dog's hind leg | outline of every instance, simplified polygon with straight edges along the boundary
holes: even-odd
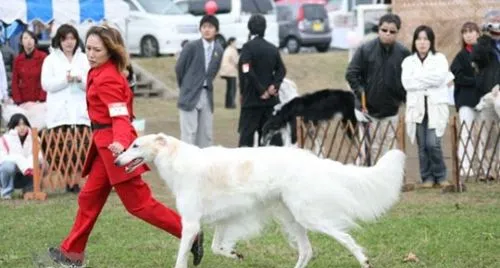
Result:
[[[318,230],[331,236],[335,239],[342,245],[349,250],[358,261],[361,265],[361,268],[371,268],[371,266],[368,259],[364,253],[363,248],[356,243],[352,236],[347,233],[337,230],[333,228],[322,228]]]
[[[279,205],[272,209],[274,213],[275,218],[279,221],[288,237],[289,242],[290,246],[297,249],[299,256],[295,268],[305,268],[311,259],[313,255],[312,247],[309,240],[306,229],[296,221],[296,219],[284,205]]]

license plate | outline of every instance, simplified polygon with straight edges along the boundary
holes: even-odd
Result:
[[[323,31],[324,29],[323,23],[321,23],[317,22],[313,24],[313,31]]]

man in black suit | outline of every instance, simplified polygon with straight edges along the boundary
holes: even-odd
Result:
[[[257,132],[260,138],[263,125],[272,114],[274,105],[279,102],[278,95],[278,90],[286,74],[286,69],[281,58],[278,48],[264,39],[264,35],[266,28],[266,20],[262,15],[256,14],[251,17],[248,23],[248,28],[250,32],[250,39],[242,48],[238,66],[240,85],[241,111],[238,129],[240,135],[239,142],[240,147],[246,146],[250,147],[254,145],[254,133]],[[282,145],[280,140],[273,139],[270,144],[277,145]]]

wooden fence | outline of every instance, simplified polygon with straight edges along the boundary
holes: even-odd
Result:
[[[464,182],[471,180],[485,182],[500,181],[500,130],[498,122],[490,121],[473,121],[471,125],[468,125],[458,119],[455,115],[451,121],[452,161],[453,179],[456,187],[459,192],[464,190]]]
[[[347,164],[367,166],[374,165],[388,148],[398,148],[406,152],[404,115],[402,113],[397,120],[386,122],[374,122],[367,124],[359,123],[354,127],[350,122],[345,126],[337,119],[315,124],[311,123],[305,123],[301,118],[297,118],[297,136],[299,147],[311,150],[320,157],[329,158]],[[33,129],[33,154],[37,155],[42,150],[44,158],[47,163],[45,172],[40,166],[38,158],[34,157],[34,192],[25,194],[25,199],[45,200],[47,193],[65,189],[65,185],[82,184],[81,172],[91,139],[91,131],[87,128],[82,131],[71,130],[67,131],[43,130],[40,134],[37,129]],[[454,183],[454,190],[460,192],[464,190],[464,183],[469,181],[500,182],[500,128],[497,122],[475,122],[470,126],[459,122],[458,117],[454,116],[450,119],[449,130],[451,141],[451,154],[452,158],[451,177]],[[404,191],[415,189],[415,182],[408,182],[405,175]]]
[[[33,155],[37,155],[41,151],[46,164],[44,169],[38,161],[38,157],[34,157],[34,172],[33,176],[34,190],[33,192],[25,194],[24,199],[45,200],[47,196],[46,192],[54,192],[64,190],[67,185],[72,186],[76,184],[82,184],[81,172],[91,140],[91,132],[89,128],[70,128],[66,130],[61,129],[53,130],[42,130],[40,134],[37,129],[32,129],[33,137]]]
[[[364,166],[369,166],[374,165],[379,158],[383,155],[385,151],[394,148],[406,151],[404,119],[401,114],[400,118],[395,118],[395,120],[369,123],[359,123],[355,126],[349,122],[345,126],[337,119],[314,124],[310,122],[306,123],[299,116],[297,119],[298,146],[312,151],[320,157],[328,158],[346,164],[352,164]],[[414,189],[416,185],[408,182],[405,175],[403,191]]]

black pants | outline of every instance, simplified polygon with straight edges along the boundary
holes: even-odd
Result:
[[[33,176],[31,175],[25,175],[20,172],[18,172],[15,177],[14,180],[14,189],[22,189],[22,193],[31,192],[33,191]]]
[[[254,143],[254,133],[257,132],[259,137],[259,146],[262,145],[260,140],[262,132],[262,128],[268,119],[272,116],[273,108],[271,105],[270,107],[248,108],[242,108],[241,111],[238,130],[240,135],[238,147],[253,147]],[[283,142],[280,135],[275,135],[271,140],[270,145],[282,146]]]
[[[235,102],[236,92],[236,77],[229,77],[223,76],[222,78],[226,80],[226,85],[227,85],[226,89],[225,102],[225,108],[235,108],[236,106]]]

